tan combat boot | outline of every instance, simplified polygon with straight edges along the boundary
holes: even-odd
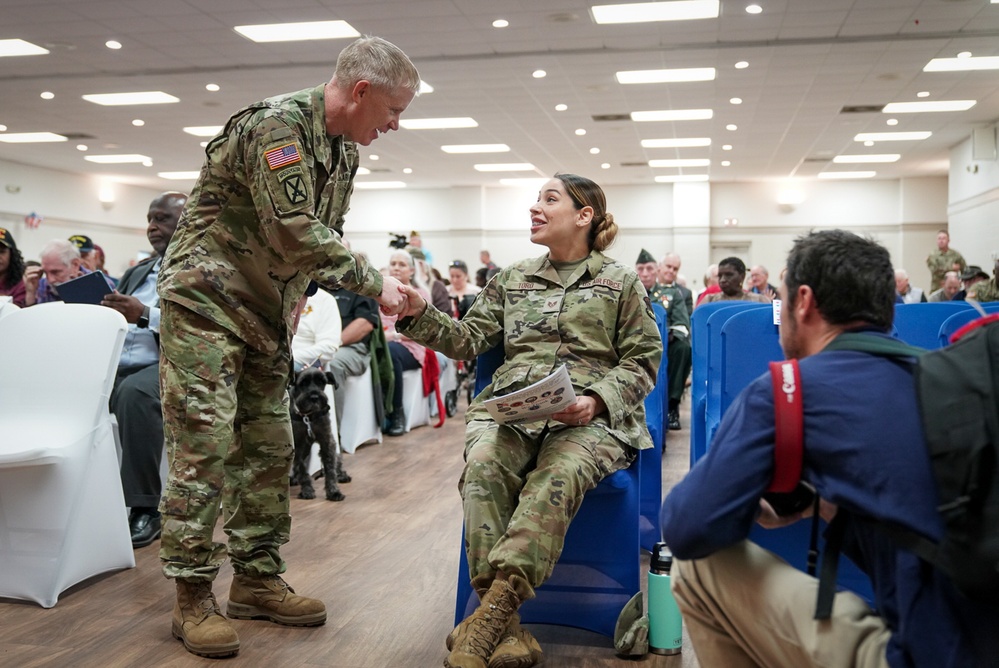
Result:
[[[292,626],[317,626],[325,623],[327,616],[325,605],[320,600],[297,595],[292,588],[277,575],[256,577],[237,573],[233,578],[226,612],[229,617],[239,619],[266,619],[280,624]]]
[[[236,654],[239,649],[239,641],[237,633],[228,620],[223,617],[212,591],[211,582],[203,580],[193,581],[185,581],[177,579],[176,583],[177,589],[177,600],[173,611],[172,626],[172,635],[182,641],[189,652],[209,658],[220,658]]]
[[[506,632],[520,604],[520,599],[508,581],[496,579],[483,597],[478,608],[452,632],[448,639],[451,651],[443,664],[449,668],[486,668],[490,658]]]
[[[488,661],[488,668],[530,668],[541,662],[543,658],[543,652],[538,642],[528,630],[520,627],[520,615],[515,612],[509,625]],[[460,631],[464,627],[460,625],[448,635],[446,642],[447,649],[451,650]]]

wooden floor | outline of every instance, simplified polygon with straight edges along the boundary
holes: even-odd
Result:
[[[461,412],[439,429],[424,426],[402,437],[362,447],[354,455],[345,455],[345,466],[354,481],[341,487],[348,498],[340,503],[292,498],[292,540],[282,551],[289,565],[285,579],[301,593],[321,598],[330,610],[327,625],[311,629],[288,628],[261,621],[233,620],[242,644],[238,656],[220,661],[192,656],[170,634],[170,617],[175,595],[174,584],[161,576],[157,552],[159,542],[136,551],[136,568],[92,579],[65,592],[56,606],[47,611],[32,603],[0,599],[0,666],[7,668],[37,666],[109,667],[190,666],[325,666],[337,668],[402,668],[441,666],[445,656],[444,639],[452,628],[461,519],[460,500],[456,486],[462,464],[463,416]],[[545,651],[544,667],[698,668],[687,638],[681,656],[665,657],[650,654],[641,661],[617,659],[609,638],[592,633],[559,626],[529,625]],[[668,433],[664,470],[664,489],[681,478],[688,468],[689,416],[683,413],[684,430]],[[233,571],[224,565],[214,590],[224,610]],[[649,554],[643,553],[643,566],[647,568]]]

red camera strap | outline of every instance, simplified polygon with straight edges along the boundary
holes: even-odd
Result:
[[[801,380],[797,360],[787,360],[780,362],[770,362],[770,369],[775,409],[775,468],[773,478],[767,491],[785,493],[794,490],[801,477],[803,454],[803,409],[801,393]]]

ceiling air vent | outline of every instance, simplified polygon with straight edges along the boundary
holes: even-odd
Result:
[[[94,135],[85,134],[87,133],[71,132],[61,132],[57,133],[71,141],[86,140],[95,139]]]
[[[644,161],[642,162],[624,162],[620,163],[620,166],[625,167],[648,167],[648,161]]]
[[[845,114],[862,113],[874,113],[881,112],[885,105],[851,105],[842,107],[840,114],[841,113]]]
[[[623,114],[607,114],[593,115],[592,120],[596,122],[621,121],[628,121],[632,119],[629,113],[625,113]]]
[[[826,163],[832,159],[828,157],[808,157],[803,160],[803,163]]]

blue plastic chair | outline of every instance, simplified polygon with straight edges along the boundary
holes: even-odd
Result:
[[[641,469],[645,451],[640,451],[630,468],[612,473],[587,493],[567,532],[563,550],[550,578],[536,590],[536,597],[522,605],[519,611],[523,622],[561,625],[586,629],[612,638],[619,612],[641,587],[640,547]],[[455,612],[455,626],[472,613],[478,604],[478,598],[471,586],[462,530]],[[479,356],[476,363],[476,393],[491,383],[491,376],[504,360],[501,346]]]
[[[901,304],[895,306],[894,326],[897,331],[897,338],[911,345],[928,349],[935,349],[940,347],[939,335],[940,327],[945,320],[955,314],[971,308],[967,302],[961,301],[947,301],[949,302]]]
[[[982,316],[976,309],[969,307],[955,313],[942,322],[938,330],[937,339],[938,343],[936,347],[943,347],[949,345],[950,338],[958,329]],[[989,314],[999,312],[999,302],[987,302],[980,305]]]
[[[692,373],[691,396],[691,434],[690,457],[691,465],[705,453],[707,445],[706,428],[706,406],[708,357],[710,345],[708,323],[709,318],[720,310],[732,308],[741,309],[750,303],[736,302],[713,302],[696,307],[691,317]]]
[[[665,443],[667,424],[669,393],[668,367],[666,351],[668,343],[668,316],[666,308],[655,302],[653,308],[663,345],[663,354],[657,374],[656,384],[645,400],[646,423],[653,443],[653,448],[642,452],[641,481],[640,541],[642,548],[651,551],[655,544],[661,540],[661,529],[659,523],[659,514],[663,498],[662,483],[662,459]]]

